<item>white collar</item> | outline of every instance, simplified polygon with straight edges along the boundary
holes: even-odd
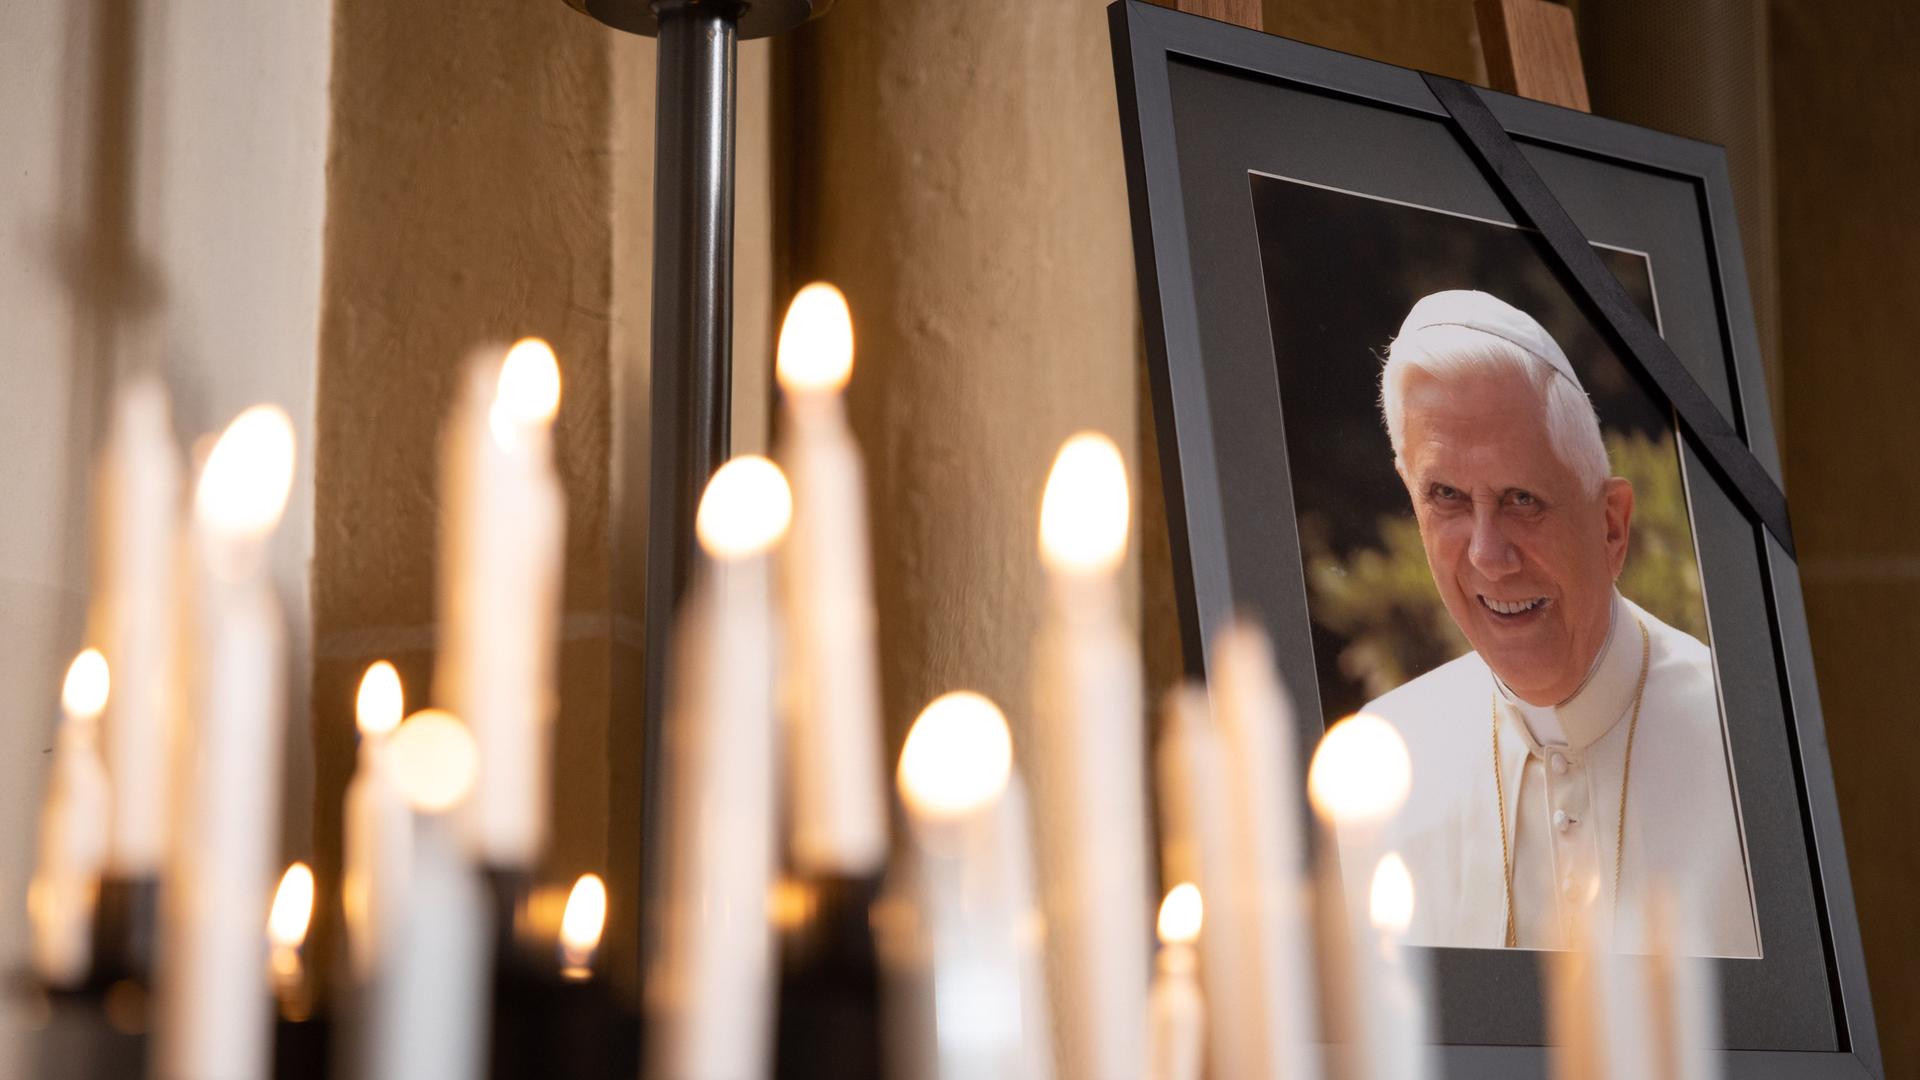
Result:
[[[1604,736],[1623,718],[1631,704],[1639,675],[1638,634],[1620,632],[1620,626],[1634,624],[1634,615],[1624,598],[1615,590],[1611,609],[1608,635],[1582,684],[1565,700],[1554,706],[1536,706],[1515,695],[1496,674],[1494,682],[1500,699],[1518,720],[1530,750],[1540,754],[1542,747],[1584,750]]]

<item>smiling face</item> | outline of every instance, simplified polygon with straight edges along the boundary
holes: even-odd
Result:
[[[1449,613],[1479,654],[1515,694],[1536,705],[1556,705],[1578,690],[1607,636],[1613,587],[1625,559],[1633,499],[1630,483],[1616,476],[1590,492],[1556,453],[1545,420],[1544,394],[1519,372],[1489,368],[1440,381],[1420,370],[1409,372],[1404,388],[1404,442],[1399,470],[1412,499],[1431,572]]]

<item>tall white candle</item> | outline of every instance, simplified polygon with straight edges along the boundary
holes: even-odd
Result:
[[[1585,910],[1572,922],[1569,949],[1550,954],[1546,962],[1551,1073],[1560,1080],[1625,1080],[1645,1077],[1660,1080],[1712,1080],[1720,1071],[1711,1051],[1716,1018],[1710,972],[1701,961],[1676,955],[1672,949],[1678,914],[1669,896],[1656,895],[1644,914],[1647,954],[1620,952],[1621,942],[1606,923],[1596,923]]]
[[[1322,738],[1309,767],[1308,792],[1320,830],[1316,867],[1323,968],[1322,988],[1326,996],[1327,1037],[1332,1057],[1328,1072],[1340,1080],[1370,1080],[1379,1075],[1369,1025],[1370,991],[1378,948],[1371,927],[1369,868],[1378,864],[1378,829],[1403,805],[1411,788],[1411,764],[1404,742],[1390,723],[1368,714],[1356,714],[1333,725]],[[1357,895],[1348,895],[1343,888],[1342,865],[1357,868],[1349,879],[1361,882]]]
[[[235,419],[213,448],[196,487],[190,542],[194,559],[194,634],[197,644],[185,741],[177,756],[178,825],[162,893],[162,939],[159,947],[157,1043],[151,1069],[162,1080],[230,1080],[264,1075],[268,1065],[270,1026],[266,942],[257,929],[268,909],[279,838],[284,692],[284,632],[280,611],[266,576],[266,541],[280,520],[293,479],[294,441],[291,422],[276,406],[254,406]]]
[[[387,741],[404,715],[404,696],[399,676],[391,663],[383,660],[369,666],[362,679],[356,701],[356,721],[360,737],[356,768],[344,798],[344,863],[342,898],[353,977],[363,982],[372,976],[380,957],[388,951],[405,910],[404,898],[411,856],[409,846],[413,829],[409,808],[390,771]]]
[[[745,456],[728,461],[709,481],[695,520],[703,559],[676,626],[665,764],[667,819],[659,936],[648,972],[649,1075],[659,1080],[743,1080],[767,1074],[774,975],[771,930],[765,913],[775,864],[773,628],[768,559],[791,523],[791,493],[779,469],[765,458]]]
[[[451,713],[430,709],[414,714],[396,729],[388,749],[393,777],[411,808],[413,832],[408,888],[391,951],[379,967],[367,1000],[367,1040],[360,1074],[375,1080],[411,1080],[420,1076],[446,1080],[475,1080],[484,1075],[489,1016],[492,931],[486,891],[456,834],[454,816],[474,791],[479,755],[467,728]]]
[[[1048,926],[1047,951],[1061,1075],[1090,1080],[1118,1080],[1141,1075],[1143,1056],[1142,1014],[1149,977],[1144,743],[1138,644],[1122,617],[1117,572],[1126,555],[1130,493],[1119,449],[1104,435],[1082,432],[1066,441],[1055,459],[1040,508],[1040,553],[1049,578],[1049,601],[1035,652],[1032,768],[1042,897]]]
[[[853,329],[844,297],[833,286],[818,282],[800,290],[790,306],[779,340],[777,374],[782,391],[784,426],[778,455],[795,494],[792,530],[781,555],[786,618],[785,687],[791,722],[787,752],[792,860],[800,875],[868,876],[878,870],[887,848],[875,630],[864,471],[858,446],[847,423],[842,393],[853,369]]]
[[[476,360],[443,440],[443,503],[439,600],[442,641],[436,668],[434,699],[467,721],[481,756],[476,792],[462,812],[466,839],[483,862],[503,868],[527,868],[535,862],[547,839],[553,715],[557,704],[555,682],[564,552],[565,498],[553,467],[552,425],[560,400],[559,366],[547,343],[530,337],[515,344],[502,360]]]
[[[169,789],[178,684],[175,669],[179,598],[177,548],[181,509],[181,459],[170,421],[168,397],[159,379],[149,376],[133,380],[118,398],[102,464],[96,549],[99,571],[98,632],[117,684],[103,721],[103,743],[112,790],[108,874],[125,879],[153,878],[161,872],[174,808]]]
[[[108,782],[97,748],[97,720],[110,699],[108,663],[97,649],[82,651],[69,666],[62,692],[63,717],[57,729],[41,827],[38,863],[28,889],[34,971],[49,986],[71,988],[84,981],[90,965],[92,920],[108,845]]]
[[[1207,693],[1195,684],[1178,688],[1168,696],[1157,763],[1162,812],[1184,832],[1179,840],[1189,851],[1202,896],[1228,896],[1239,891],[1242,867],[1236,862],[1231,803],[1222,741],[1213,723]],[[1205,1013],[1210,1074],[1220,1077],[1243,1077],[1259,1080],[1266,1078],[1253,957],[1237,920],[1208,919],[1200,934],[1202,984],[1209,1007]]]
[[[1003,714],[989,699],[969,691],[955,691],[935,699],[921,713],[909,733],[898,764],[897,783],[916,843],[917,903],[924,930],[931,990],[934,1071],[941,1078],[994,1077],[1009,1080],[1048,1080],[1053,1075],[1048,1006],[1039,937],[1041,915],[1034,896],[1024,792],[1012,769],[1012,740]]]
[[[1435,1073],[1427,1006],[1428,981],[1418,955],[1404,946],[1404,937],[1411,924],[1416,899],[1413,882],[1402,858],[1391,852],[1379,861],[1372,877],[1366,940],[1356,947],[1366,966],[1364,1019],[1371,1077],[1381,1080],[1422,1080]]]
[[[1304,856],[1293,717],[1265,634],[1251,623],[1239,619],[1218,634],[1211,657],[1214,716],[1222,737],[1232,807],[1230,817],[1238,888],[1232,895],[1214,897],[1215,921],[1232,920],[1249,968],[1248,1004],[1256,1014],[1248,1027],[1258,1033],[1263,1074],[1272,1077],[1313,1076],[1319,1071],[1316,1007],[1308,879]]]
[[[1700,938],[1688,924],[1698,917],[1681,898],[1688,894],[1669,886],[1656,893],[1648,913],[1652,989],[1646,996],[1657,1063],[1651,1075],[1661,1080],[1718,1080],[1722,1072],[1716,1050],[1720,1047],[1718,989],[1712,965],[1704,959],[1684,954],[1677,943]]]
[[[1161,943],[1149,1000],[1149,1019],[1146,1060],[1148,1080],[1201,1080],[1203,1063],[1205,1006],[1197,978],[1198,956],[1193,944],[1203,927],[1203,897],[1192,883],[1181,883],[1170,890],[1162,904],[1156,926]]]

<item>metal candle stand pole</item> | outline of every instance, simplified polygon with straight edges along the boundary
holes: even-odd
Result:
[[[649,481],[646,567],[641,881],[643,913],[650,904],[658,874],[660,765],[669,643],[674,616],[693,567],[695,517],[704,485],[729,452],[737,41],[785,33],[826,12],[830,0],[569,0],[567,4],[618,30],[651,36],[658,40]]]

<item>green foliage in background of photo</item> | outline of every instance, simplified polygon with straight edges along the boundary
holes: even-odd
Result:
[[[1448,614],[1434,584],[1414,517],[1410,513],[1379,518],[1377,544],[1337,555],[1317,529],[1302,528],[1312,619],[1346,641],[1338,656],[1339,671],[1372,699],[1468,651],[1470,646]],[[1654,616],[1704,642],[1708,634],[1685,494],[1671,432],[1656,440],[1641,434],[1607,434],[1606,441],[1613,472],[1631,481],[1635,495],[1628,556],[1619,583],[1620,592]]]

